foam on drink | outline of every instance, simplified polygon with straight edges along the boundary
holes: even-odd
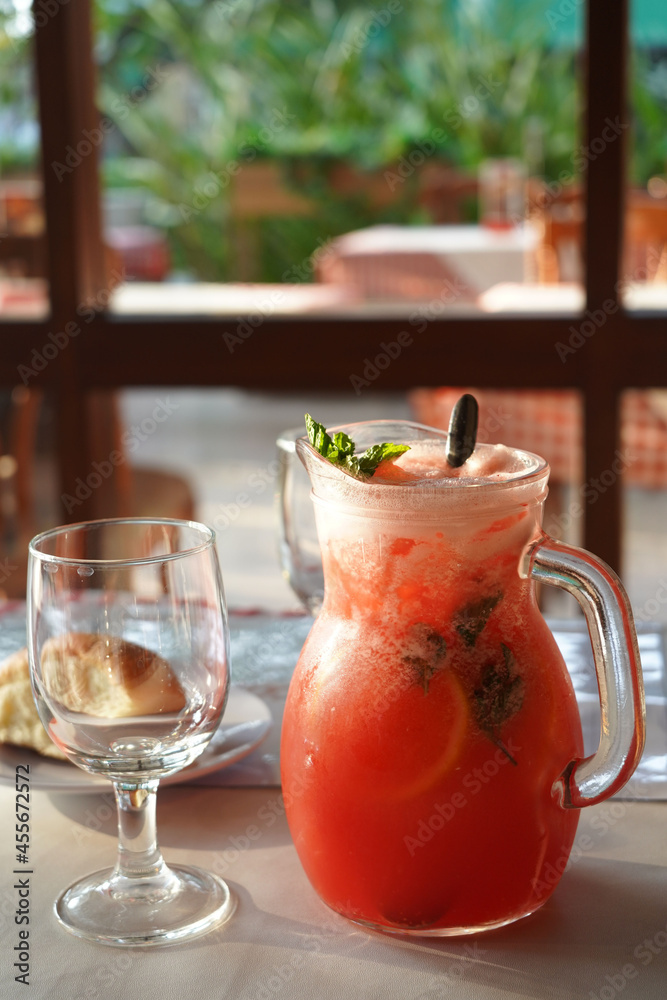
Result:
[[[373,478],[373,482],[391,484],[424,482],[434,486],[434,480],[444,486],[453,485],[452,480],[465,480],[473,483],[505,481],[526,472],[525,464],[517,460],[517,453],[501,444],[476,449],[467,461],[459,467],[453,467],[447,462],[446,451],[441,441],[411,443],[410,450],[395,459],[382,462],[378,467]]]

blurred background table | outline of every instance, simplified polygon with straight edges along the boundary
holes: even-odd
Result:
[[[537,228],[527,224],[499,231],[482,225],[401,226],[379,225],[349,233],[332,240],[318,261],[316,274],[321,282],[351,288],[363,299],[442,299],[447,293],[447,281],[451,282],[450,295],[455,299],[470,301],[496,284],[507,282],[523,282],[526,277],[526,266],[541,239]]]

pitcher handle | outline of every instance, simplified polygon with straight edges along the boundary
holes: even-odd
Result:
[[[636,634],[628,597],[618,577],[608,565],[588,552],[543,535],[526,549],[519,574],[563,588],[576,598],[585,614],[592,646],[600,696],[601,722],[599,747],[591,757],[571,760],[556,781],[564,808],[577,808],[595,804],[614,794],[627,782],[641,758],[645,741],[645,710],[642,674]]]

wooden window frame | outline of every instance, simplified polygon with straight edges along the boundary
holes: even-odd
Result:
[[[620,395],[625,389],[667,385],[665,374],[667,315],[626,311],[619,299],[625,189],[625,144],[623,135],[588,163],[584,181],[587,207],[584,244],[586,309],[605,309],[609,319],[593,337],[563,364],[556,355],[555,343],[567,341],[582,315],[444,318],[432,321],[400,361],[383,372],[381,390],[404,390],[416,385],[475,384],[484,387],[580,390],[583,401],[586,481],[591,481],[613,466],[619,444]],[[58,458],[62,490],[89,471],[91,458],[85,428],[84,397],[86,390],[105,387],[172,386],[231,386],[274,391],[326,390],[351,393],[349,375],[385,340],[395,338],[405,326],[405,319],[267,316],[251,338],[230,355],[222,334],[235,328],[237,317],[118,317],[101,310],[33,382],[58,393]],[[34,36],[40,114],[51,314],[44,322],[3,322],[0,377],[5,386],[17,383],[17,366],[28,363],[33,348],[77,318],[80,304],[106,286],[101,239],[97,149],[93,149],[76,169],[58,179],[51,165],[96,124],[90,0],[63,5]],[[628,0],[589,0],[586,12],[584,142],[590,143],[604,131],[607,119],[627,121]],[[616,568],[620,565],[622,484],[618,478],[584,513],[584,544]],[[323,365],[321,355],[327,344],[336,346]],[[84,505],[76,511],[77,520],[88,516]]]

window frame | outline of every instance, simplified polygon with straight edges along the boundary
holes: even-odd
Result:
[[[604,309],[609,319],[565,364],[558,359],[554,344],[567,341],[582,315],[453,317],[433,320],[400,362],[384,371],[379,390],[390,391],[443,384],[503,388],[573,388],[581,393],[584,420],[585,480],[591,482],[613,466],[619,446],[620,395],[626,388],[666,387],[665,314],[627,311],[619,298],[624,211],[626,151],[624,133],[599,156],[588,161],[584,182],[587,209],[584,239],[586,310]],[[32,382],[57,393],[57,455],[62,490],[90,469],[90,443],[85,432],[84,400],[87,389],[150,386],[228,386],[275,391],[328,390],[351,393],[350,374],[387,339],[394,339],[405,327],[404,319],[268,316],[248,340],[230,355],[222,336],[235,328],[237,317],[118,317],[102,309]],[[51,317],[41,322],[1,322],[4,347],[0,360],[0,377],[5,385],[17,384],[17,366],[27,363],[33,349],[76,318],[81,304],[107,286],[102,246],[97,148],[72,172],[58,178],[50,165],[97,123],[94,95],[91,0],[65,4],[35,34],[35,54],[41,135]],[[629,0],[589,0],[586,9],[583,141],[588,144],[603,132],[608,119],[627,121],[627,89]],[[621,562],[622,484],[619,478],[584,511],[584,544],[617,569]],[[328,343],[336,346],[323,365],[321,352]],[[85,502],[75,513],[78,520],[86,518]]]

